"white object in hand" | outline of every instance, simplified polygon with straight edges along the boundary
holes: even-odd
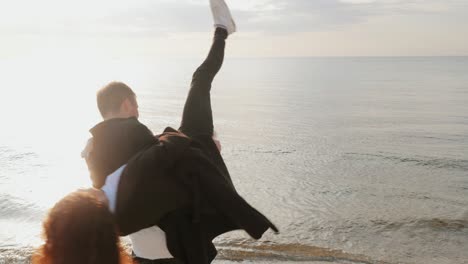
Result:
[[[227,30],[229,35],[235,32],[236,32],[236,25],[233,19],[230,11],[228,6],[227,5],[224,0],[210,0],[210,5],[215,25],[215,27],[219,27],[223,28]]]

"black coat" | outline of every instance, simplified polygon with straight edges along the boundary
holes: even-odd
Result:
[[[107,176],[129,161],[134,155],[146,147],[158,141],[149,129],[135,118],[116,118],[101,122],[91,129],[90,131],[93,136],[93,149],[88,155],[86,160],[94,188],[101,188],[104,184]]]
[[[248,204],[235,190],[224,162],[211,137],[205,136],[190,138],[170,128],[166,129],[162,135],[155,137],[147,133],[148,129],[134,118],[128,119],[116,119],[103,122],[92,130],[94,138],[94,160],[88,160],[88,165],[100,162],[96,157],[103,157],[101,151],[109,154],[100,171],[113,171],[127,162],[119,183],[115,214],[121,235],[126,235],[157,224],[166,234],[168,249],[174,257],[187,263],[210,263],[217,254],[212,241],[216,236],[232,230],[242,229],[258,240],[266,230],[270,228],[277,232],[276,227],[264,216]],[[135,149],[128,145],[136,142],[140,144],[146,140],[147,144],[134,153],[118,153],[121,152]],[[99,179],[99,185],[106,176],[95,173],[93,178]],[[98,147],[103,145],[108,146],[104,151]],[[124,132],[114,133],[116,128]],[[108,137],[101,137],[107,133]],[[124,161],[127,156],[132,157]]]

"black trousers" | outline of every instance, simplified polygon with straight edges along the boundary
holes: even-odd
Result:
[[[184,263],[173,258],[169,259],[162,259],[150,260],[133,256],[133,260],[137,263],[134,264],[184,264]]]
[[[179,131],[191,137],[194,137],[204,135],[212,136],[214,129],[210,95],[211,85],[214,78],[220,69],[224,60],[225,40],[228,35],[226,30],[221,28],[216,28],[213,43],[206,59],[197,69],[194,73],[192,78],[191,87],[187,97],[183,112],[182,120]]]
[[[200,65],[194,73],[192,78],[191,87],[186,100],[184,107],[182,119],[179,131],[190,137],[207,136],[212,136],[214,131],[210,94],[212,81],[220,69],[224,60],[225,40],[228,35],[226,30],[221,28],[216,28],[212,45],[208,55],[204,62]],[[134,260],[139,264],[182,264],[184,263],[176,259],[163,259],[149,260],[133,256]]]

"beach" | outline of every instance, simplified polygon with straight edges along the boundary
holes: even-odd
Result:
[[[239,194],[276,224],[281,233],[267,232],[261,240],[255,242],[243,232],[228,233],[214,240],[220,252],[215,263],[292,263],[459,264],[468,263],[468,103],[468,57],[331,57],[327,58],[227,59],[213,85],[212,94],[215,128],[222,145],[222,153]],[[48,210],[58,199],[77,188],[90,186],[87,168],[80,155],[89,136],[88,130],[100,120],[95,104],[95,90],[109,80],[123,80],[134,88],[140,104],[140,120],[157,135],[167,126],[178,127],[191,76],[201,59],[159,61],[145,60],[124,60],[96,61],[91,66],[87,61],[77,58],[66,61],[72,68],[62,69],[63,61],[50,61],[45,68],[38,63],[0,62],[0,69],[5,73],[4,84],[15,89],[0,109],[3,113],[19,108],[35,109],[4,118],[3,134],[0,143],[0,263],[24,263],[41,240],[41,223]],[[39,98],[62,98],[45,105],[34,99]],[[26,93],[26,87],[32,87],[32,80],[43,88]],[[15,78],[9,72],[21,71],[30,78]],[[76,78],[76,72],[88,78]],[[66,114],[58,117],[57,110]]]

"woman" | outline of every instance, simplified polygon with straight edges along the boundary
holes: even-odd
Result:
[[[133,263],[128,255],[124,250],[119,241],[115,223],[107,204],[98,198],[93,192],[80,190],[72,193],[60,200],[50,211],[43,224],[44,238],[45,242],[35,253],[32,257],[32,264],[99,264],[103,263],[114,264],[128,264]]]

